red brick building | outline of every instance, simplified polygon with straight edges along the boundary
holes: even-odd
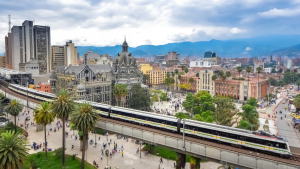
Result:
[[[37,87],[36,85],[36,89],[35,87],[36,90],[46,92],[51,93],[51,90],[50,83],[39,83]]]
[[[264,99],[267,94],[268,90],[268,84],[267,80],[263,79],[259,79],[259,83],[257,78],[250,78],[250,81],[246,80],[238,80],[228,79],[224,81],[223,81],[219,78],[215,80],[215,95],[219,95],[226,96],[231,95],[235,98],[239,100],[244,101],[251,97],[255,97],[258,100]]]
[[[190,78],[193,78],[194,80],[194,81],[191,85],[190,91],[195,92],[197,91],[197,81],[198,77],[196,77],[196,74],[192,72],[187,73],[189,74],[181,75],[180,84],[190,84],[189,81]]]

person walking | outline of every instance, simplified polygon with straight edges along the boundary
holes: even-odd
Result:
[[[122,158],[123,156],[123,150],[122,152]]]

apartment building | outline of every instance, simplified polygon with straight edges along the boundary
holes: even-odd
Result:
[[[6,68],[6,57],[4,56],[0,56],[0,67],[5,68]]]
[[[75,66],[77,66],[78,65],[77,60],[78,62],[78,57],[77,48],[72,41],[73,40],[68,40],[70,41],[66,42],[66,45],[62,46],[54,45],[56,46],[51,46],[52,55],[51,56],[51,66],[52,70],[55,70],[55,67],[59,65],[63,65],[66,67],[70,65]]]
[[[163,84],[167,74],[167,71],[160,70],[159,68],[155,68],[154,70],[150,70],[146,72],[149,76],[149,83],[153,85],[156,85]]]
[[[8,36],[5,36],[5,48],[6,64],[6,68],[8,69],[12,69],[12,48],[11,41],[12,41],[11,37],[11,33],[8,33]]]

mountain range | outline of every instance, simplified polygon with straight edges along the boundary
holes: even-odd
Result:
[[[300,35],[265,35],[257,37],[240,39],[224,40],[217,40],[213,39],[209,41],[188,42],[170,43],[162,45],[143,45],[135,47],[129,47],[129,52],[131,52],[134,57],[145,57],[150,56],[161,55],[166,54],[171,51],[175,51],[183,56],[202,56],[207,51],[212,51],[216,52],[219,56],[224,57],[259,57],[261,56],[278,54],[279,55],[287,55],[291,57],[299,55],[300,51]],[[103,47],[89,46],[78,46],[78,52],[81,56],[89,50],[91,50],[100,54],[107,54],[115,57],[119,53],[122,51],[121,44],[116,46],[107,46]]]

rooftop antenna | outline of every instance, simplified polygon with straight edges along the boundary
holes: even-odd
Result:
[[[8,33],[11,33],[11,22],[10,15],[8,15],[9,20],[8,21],[9,26],[8,29]]]

